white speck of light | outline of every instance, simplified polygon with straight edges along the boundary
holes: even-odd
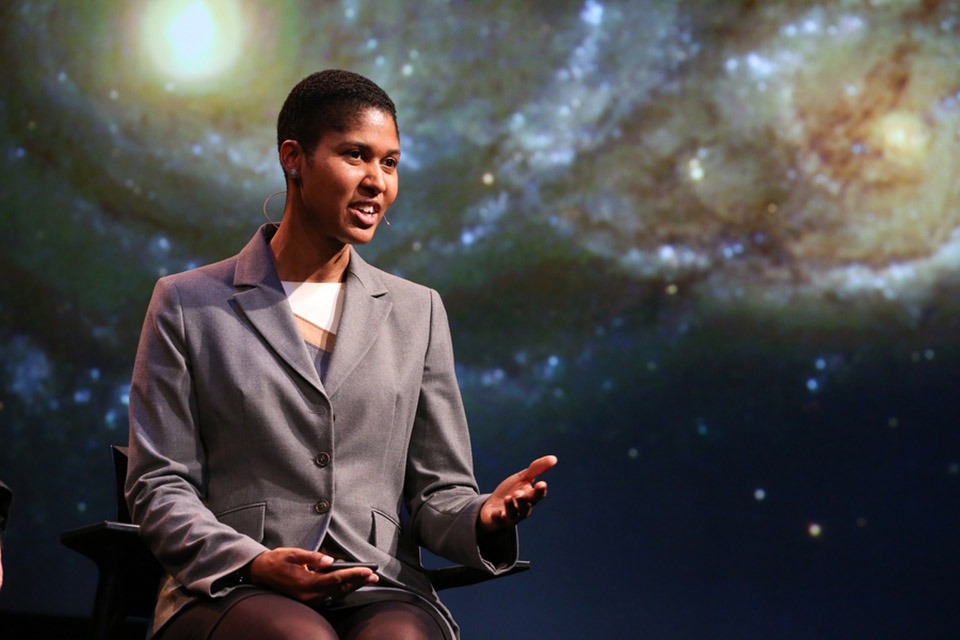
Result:
[[[825,369],[826,367],[826,362],[824,358],[818,358],[815,363],[816,368],[821,371]]]
[[[475,242],[476,238],[473,232],[468,230],[464,230],[461,235],[461,243],[466,246],[470,246]]]
[[[412,65],[410,64],[406,64],[402,67],[401,71],[404,76],[409,76],[413,74],[414,69]]]
[[[119,94],[117,90],[111,90],[109,94],[109,98],[113,101],[114,101],[118,100],[119,96]]]
[[[639,453],[637,448],[633,447],[629,449],[627,453],[629,458],[634,459],[638,458]]]
[[[808,531],[810,536],[815,538],[819,537],[822,533],[822,526],[816,523],[811,523],[808,527]]]
[[[750,53],[747,57],[747,63],[751,70],[757,74],[763,76],[769,75],[774,69],[773,63],[756,53]]]
[[[371,50],[376,48],[378,45],[378,41],[374,38],[370,38],[367,42],[367,48]]]
[[[198,156],[202,155],[203,151],[203,149],[202,145],[198,144],[194,144],[191,148],[191,150],[193,154]]]
[[[665,245],[661,246],[658,253],[661,260],[665,262],[668,262],[676,260],[676,251],[671,245]]]
[[[580,14],[580,18],[585,22],[592,25],[597,26],[601,24],[603,19],[604,8],[602,4],[593,0],[587,0]]]
[[[739,61],[735,58],[731,58],[727,60],[725,65],[728,72],[734,72],[739,66]]]
[[[87,504],[82,501],[77,504],[77,511],[82,513],[86,511],[87,509]]]
[[[766,493],[764,489],[760,488],[759,488],[755,490],[754,494],[754,498],[758,501],[762,501],[766,498]]]
[[[558,366],[560,361],[558,357],[554,355],[551,355],[548,359],[548,364],[550,367],[554,367]]]
[[[85,404],[89,402],[91,398],[91,391],[88,389],[79,389],[74,392],[73,398],[76,403],[81,404]]]
[[[811,392],[815,392],[819,386],[818,381],[812,378],[807,380],[806,385],[807,389]]]
[[[688,161],[688,167],[690,178],[694,181],[701,181],[704,177],[705,173],[699,159],[695,158]]]

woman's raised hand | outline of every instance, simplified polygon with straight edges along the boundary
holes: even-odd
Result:
[[[535,504],[547,496],[547,483],[535,479],[557,464],[557,459],[553,454],[536,459],[525,469],[506,478],[489,497],[481,508],[477,526],[480,533],[491,533],[514,525],[521,520],[529,516]]]

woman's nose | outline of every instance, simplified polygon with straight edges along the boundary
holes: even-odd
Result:
[[[361,186],[373,191],[377,194],[386,190],[387,186],[383,170],[378,164],[371,164],[367,171],[363,180]]]

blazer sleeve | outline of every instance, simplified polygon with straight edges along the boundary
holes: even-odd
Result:
[[[518,556],[518,539],[515,527],[478,539],[476,525],[480,509],[488,495],[479,495],[473,473],[472,453],[467,423],[455,371],[453,348],[446,312],[437,291],[431,290],[430,338],[426,353],[420,395],[408,454],[405,493],[415,532],[422,545],[439,555],[464,564],[497,573],[509,570],[516,563]]]
[[[229,578],[267,548],[220,522],[203,503],[205,491],[205,455],[199,426],[196,392],[191,373],[189,342],[184,315],[175,279],[163,278],[156,285],[147,313],[138,348],[130,392],[130,456],[125,491],[133,522],[140,524],[140,534],[159,561],[180,584],[193,591],[212,596],[222,595],[229,590]]]

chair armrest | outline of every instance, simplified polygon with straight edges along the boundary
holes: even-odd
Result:
[[[524,572],[530,569],[530,561],[520,560],[509,571],[499,574],[493,574],[485,570],[469,567],[456,565],[437,569],[425,569],[424,571],[436,591],[445,589],[473,585],[493,579],[509,576]]]
[[[63,532],[60,541],[69,548],[93,560],[97,566],[99,572],[97,602],[94,613],[94,625],[115,625],[118,621],[111,619],[115,611],[122,611],[124,616],[147,618],[151,617],[163,570],[139,536],[139,529],[137,525],[112,521],[103,521],[83,527]]]
[[[65,546],[89,558],[99,565],[102,560],[117,554],[131,554],[135,557],[139,556],[141,552],[149,554],[138,534],[139,529],[138,525],[124,523],[113,521],[103,521],[86,526],[62,532],[61,541]]]

